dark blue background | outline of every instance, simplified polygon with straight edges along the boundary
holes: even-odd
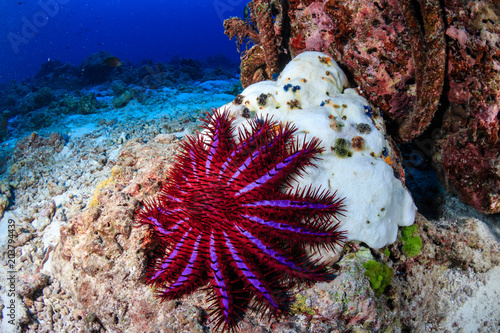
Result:
[[[8,0],[0,2],[0,27],[2,36],[0,46],[0,82],[7,82],[12,79],[21,80],[34,75],[40,69],[40,65],[49,59],[67,62],[77,65],[90,54],[103,50],[108,51],[121,59],[136,62],[151,58],[155,61],[165,61],[176,55],[198,59],[203,59],[214,54],[223,54],[236,61],[239,60],[234,40],[229,40],[223,32],[223,19],[233,16],[241,16],[247,0],[211,0],[189,1],[161,0],[99,0],[82,2],[78,0],[37,0],[17,1]],[[25,29],[33,23],[37,31],[33,35],[33,29]],[[22,39],[16,50],[9,38],[14,40],[14,44]]]

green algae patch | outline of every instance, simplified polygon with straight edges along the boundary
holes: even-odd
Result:
[[[365,274],[369,279],[371,286],[378,296],[383,293],[386,287],[390,285],[394,273],[392,269],[387,265],[374,260],[370,260],[362,264],[365,269]]]
[[[316,314],[316,311],[312,308],[307,306],[307,297],[304,296],[300,294],[297,294],[296,297],[295,303],[292,305],[290,309],[292,314],[307,314],[311,315],[311,316]]]
[[[418,224],[414,224],[411,226],[405,227],[401,229],[401,235],[400,239],[403,245],[402,250],[407,257],[411,258],[419,255],[421,251],[423,246],[421,237],[418,234]]]
[[[343,138],[337,138],[334,149],[338,157],[350,157],[353,155],[352,154],[349,149],[349,145],[347,141]]]

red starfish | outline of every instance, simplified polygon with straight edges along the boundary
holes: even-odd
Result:
[[[326,190],[307,188],[294,190],[290,189],[290,180],[300,176],[322,150],[317,139],[299,144],[294,136],[296,129],[292,125],[259,119],[248,122],[250,130],[238,131],[238,141],[234,136],[233,122],[228,113],[215,110],[213,115],[204,127],[208,133],[209,141],[200,134],[187,138],[170,172],[168,184],[163,186],[157,198],[144,203],[144,207],[136,212],[136,220],[151,227],[156,238],[162,244],[147,273],[147,281],[155,286],[161,298],[175,299],[205,285],[211,296],[211,312],[217,329],[224,323],[224,329],[233,329],[249,308],[256,309],[267,308],[272,315],[286,314],[293,298],[287,293],[292,281],[325,281],[334,277],[324,265],[309,259],[304,250],[305,245],[330,248],[343,241],[344,233],[337,231],[338,223],[336,215],[341,210],[342,202]]]

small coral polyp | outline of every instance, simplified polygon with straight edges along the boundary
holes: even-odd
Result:
[[[143,208],[136,212],[136,221],[152,228],[153,237],[160,246],[154,254],[153,262],[147,273],[147,282],[155,286],[160,298],[176,299],[206,285],[210,295],[212,320],[216,328],[233,329],[248,309],[268,309],[267,313],[276,316],[288,313],[293,298],[287,293],[292,281],[327,281],[335,277],[325,265],[309,259],[305,247],[332,248],[343,241],[344,235],[337,230],[338,222],[337,216],[342,209],[342,200],[328,190],[310,187],[291,189],[288,183],[300,177],[306,167],[312,167],[322,150],[317,139],[296,141],[294,125],[272,121],[267,118],[247,121],[245,129],[235,132],[232,119],[227,112],[216,111],[205,127],[205,136],[188,137],[169,174],[169,181],[161,190],[157,198],[145,202]]]
[[[276,121],[290,122],[296,125],[300,139],[311,136],[317,137],[325,149],[316,163],[316,168],[307,168],[304,177],[294,179],[290,184],[295,187],[311,186],[327,188],[345,198],[344,202],[346,209],[340,228],[347,231],[348,240],[362,241],[372,248],[379,248],[396,241],[399,226],[413,225],[416,208],[410,195],[399,179],[395,178],[390,158],[392,150],[385,134],[385,126],[380,112],[370,106],[368,102],[353,89],[348,88],[346,76],[334,60],[328,55],[318,52],[303,52],[288,64],[276,81],[263,81],[250,85],[238,96],[238,100],[222,107],[229,110],[236,119],[235,123],[240,127],[245,127],[245,119],[242,114],[264,117],[273,117]]]

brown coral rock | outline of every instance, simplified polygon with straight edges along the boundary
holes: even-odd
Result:
[[[17,141],[14,153],[14,157],[19,158],[26,155],[33,154],[36,150],[41,148],[45,148],[44,154],[52,155],[56,152],[61,152],[64,145],[64,139],[61,134],[57,133],[53,133],[47,138],[40,137],[37,132],[33,132],[32,134],[21,139]],[[39,150],[35,153],[42,155]]]
[[[450,0],[444,2],[446,8],[448,56],[448,65],[447,78],[449,87],[445,93],[449,104],[443,117],[443,135],[436,142],[434,159],[444,175],[444,182],[448,188],[456,191],[464,201],[484,213],[500,213],[500,142],[499,138],[500,124],[499,116],[500,102],[500,7],[489,1],[474,1]]]
[[[141,275],[146,263],[140,240],[145,234],[144,230],[132,228],[135,201],[125,194],[108,189],[102,191],[100,201],[104,203],[103,209],[96,207],[89,209],[72,219],[69,225],[61,230],[61,241],[53,259],[55,275],[69,294],[73,296],[76,309],[84,310],[85,321],[90,316],[96,317],[95,321],[103,328],[119,331],[155,331],[166,325],[165,307],[161,306],[155,299],[148,287],[141,283]],[[134,307],[127,302],[134,298]]]
[[[359,85],[364,96],[383,111],[399,129],[398,134],[399,139],[407,141],[422,133],[429,124],[437,109],[443,88],[445,63],[445,36],[440,4],[437,0],[419,2],[419,8],[414,8],[417,2],[389,0],[376,1],[368,0],[330,0],[328,1],[294,1],[289,8],[290,28],[289,48],[293,57],[306,50],[311,50],[329,53],[351,73],[355,82]],[[422,24],[417,20],[417,12],[422,18]]]
[[[332,1],[326,2],[324,10],[332,19],[336,28],[333,33],[334,39],[328,52],[339,62],[346,65],[368,100],[380,108],[398,128],[398,138],[407,141],[421,134],[429,124],[437,109],[444,81],[445,53],[444,30],[441,14],[441,9],[438,1],[419,1],[420,8],[413,8],[417,2],[388,0],[384,1]],[[423,19],[423,27],[417,19],[418,15]]]
[[[244,51],[241,58],[241,81],[244,88],[253,83],[272,78],[273,75],[279,73],[290,59],[286,46],[288,42],[288,5],[286,1],[268,0],[255,0],[252,2],[248,3],[252,25],[245,21],[237,18],[230,18],[224,21],[225,34],[231,39],[236,38],[238,49],[249,39],[256,44],[249,49]],[[254,27],[257,27],[257,32]]]
[[[415,64],[413,60],[412,47],[410,39],[410,30],[405,23],[404,17],[396,1],[391,0],[379,1],[337,1],[333,0],[326,2],[324,11],[332,18],[335,27],[334,34],[334,39],[329,51],[337,61],[346,66],[367,99],[382,110],[382,112],[397,123],[403,122],[414,105],[416,97],[415,88]]]
[[[423,22],[420,26],[417,20],[416,8],[411,9],[414,2],[408,0],[399,0],[399,4],[402,9],[406,24],[409,29],[412,48],[413,60],[415,65],[416,91],[415,101],[412,112],[406,115],[408,117],[401,122],[398,130],[399,138],[404,141],[410,140],[423,133],[430,123],[436,113],[442,92],[444,81],[446,52],[445,54],[444,22],[441,13],[441,7],[439,1],[435,0],[426,1],[422,0],[418,1]]]
[[[456,191],[464,201],[483,213],[496,213],[500,212],[500,175],[499,171],[500,159],[499,151],[500,149],[500,144],[490,144],[484,141],[484,138],[475,138],[464,130],[455,134],[450,134],[437,142],[438,148],[438,152],[434,154],[434,158],[439,159],[439,165],[445,173],[445,184],[449,190]]]
[[[252,42],[257,43],[260,41],[260,38],[257,31],[247,22],[235,17],[230,18],[225,20],[223,24],[224,25],[225,33],[230,39],[236,38],[236,41],[239,49],[245,42],[245,39],[248,37]]]
[[[253,83],[262,81],[270,78],[267,73],[265,68],[266,64],[265,59],[265,55],[263,49],[260,45],[254,45],[250,50],[246,52],[242,58],[241,65],[241,82],[243,87],[245,88]]]
[[[274,29],[274,24],[271,5],[272,1],[270,0],[254,0],[253,5],[255,17],[256,17],[257,27],[260,32],[260,42],[264,52],[266,64],[266,70],[269,77],[274,73],[278,73],[280,69],[278,63],[279,57],[276,37]]]

